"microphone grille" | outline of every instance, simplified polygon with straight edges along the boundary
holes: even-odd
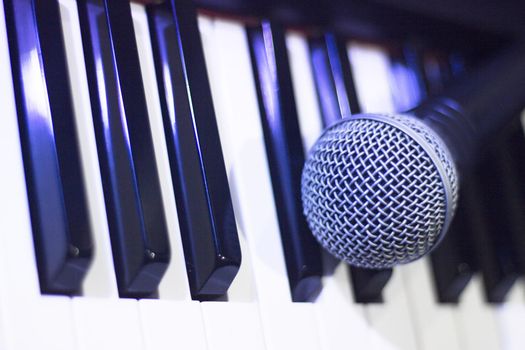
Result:
[[[370,268],[387,268],[412,261],[428,253],[441,239],[453,215],[457,201],[457,173],[449,152],[439,137],[423,123],[410,116],[358,115],[343,120],[326,130],[311,150],[303,171],[301,188],[304,213],[310,228],[320,244],[337,257],[355,266]]]

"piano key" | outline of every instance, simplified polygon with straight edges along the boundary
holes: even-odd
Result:
[[[6,2],[6,15],[11,46],[11,53],[15,91],[18,104],[19,123],[35,245],[41,290],[45,293],[72,294],[79,292],[81,284],[91,260],[92,250],[92,240],[77,138],[60,26],[47,24],[59,21],[58,4],[54,1],[25,1]]]
[[[500,336],[498,332],[496,315],[494,306],[487,304],[484,296],[483,283],[480,273],[475,273],[460,296],[459,302],[455,307],[455,322],[461,336],[463,349],[494,349],[499,347],[500,343]],[[465,204],[465,215],[467,219],[468,230],[464,233],[468,235],[467,240],[473,259],[469,266],[474,268],[476,272],[479,271],[479,262],[476,255],[478,251],[473,247],[478,236],[480,228],[484,230],[483,217],[480,211],[479,202],[475,187],[471,181],[464,181],[462,184],[462,194]],[[479,336],[483,333],[483,337]]]
[[[350,65],[346,52],[346,47],[342,39],[338,38],[332,33],[327,33],[323,37],[310,40],[310,50],[312,66],[316,83],[319,103],[321,106],[323,122],[326,127],[346,116],[360,113],[361,111],[354,84],[353,74]]]
[[[313,349],[319,345],[313,305],[309,303],[292,303],[288,282],[276,211],[271,189],[271,182],[265,150],[264,140],[250,58],[247,34],[242,24],[237,22],[200,16],[199,22],[221,140],[238,227],[243,249],[243,265],[249,265],[252,271],[256,302],[266,346],[273,349],[283,349],[294,347]],[[211,339],[217,343],[221,338],[217,330],[234,326],[237,334],[247,327],[246,313],[253,303],[248,303],[242,308],[236,300],[240,297],[229,292],[229,303],[202,303],[208,328],[215,327]],[[243,336],[222,344],[239,344],[238,348],[247,348],[239,345],[249,340]],[[254,328],[245,334],[258,334]],[[235,315],[232,311],[239,313],[236,320],[230,320]],[[258,335],[250,342],[259,340]],[[223,333],[229,334],[230,330],[226,329]],[[232,299],[234,306],[229,310]],[[229,321],[224,321],[225,314]],[[217,317],[220,312],[222,317]]]
[[[455,323],[462,340],[462,349],[468,350],[481,349],[499,349],[501,344],[501,339],[498,330],[498,325],[495,313],[495,306],[487,304],[484,297],[481,277],[477,274],[472,277],[471,281],[467,286],[465,290],[460,297],[460,301],[457,306],[456,319]]]
[[[418,346],[422,349],[461,349],[461,336],[457,331],[454,325],[454,307],[450,305],[441,305],[437,303],[438,298],[433,284],[431,272],[431,262],[429,256],[403,266],[403,278],[409,300],[417,336]],[[396,68],[395,80],[391,80],[392,84],[392,90],[394,101],[404,101],[397,96],[404,95],[409,97],[404,105],[395,104],[397,108],[404,108],[415,105],[420,95],[416,93],[422,88],[419,82],[423,80],[417,77],[424,73],[419,71],[417,66],[410,67],[407,62],[410,60],[398,57],[392,60],[392,66]],[[418,57],[411,57],[412,61]],[[425,88],[423,95],[427,92]]]
[[[191,300],[191,296],[186,269],[171,177],[158,90],[147,16],[145,6],[131,3],[131,11],[140,64],[140,69],[144,85],[148,114],[154,143],[156,163],[158,167],[163,203],[167,216],[167,225],[172,258],[158,289],[158,300],[142,299],[138,301],[139,313],[142,331],[144,336],[144,345],[146,349],[168,349],[176,345],[186,349],[206,349],[206,335],[199,302]]]
[[[473,255],[469,246],[467,233],[469,229],[464,208],[468,204],[464,197],[460,195],[457,212],[452,222],[448,233],[440,244],[431,255],[431,263],[437,297],[440,302],[451,303],[457,303],[459,296],[472,276],[473,272]],[[429,83],[425,68],[425,61],[422,48],[417,43],[407,43],[403,48],[403,55],[395,60],[395,66],[404,67],[397,71],[396,78],[401,78],[400,75],[411,74],[412,87],[411,91],[420,91],[419,99],[429,95]],[[408,108],[413,107],[418,101],[416,96]],[[449,74],[444,72],[441,78],[444,82]],[[406,84],[405,89],[410,87]]]
[[[151,7],[148,14],[153,38],[154,53],[163,115],[164,127],[177,206],[188,275],[192,296],[197,299],[205,299],[224,295],[238,271],[241,261],[241,254],[219,138],[213,108],[198,29],[195,9],[190,1],[182,0]]]
[[[338,261],[327,253],[323,251],[323,260],[324,274],[322,279],[323,289],[315,302],[316,311],[319,327],[321,342],[324,349],[337,349],[351,339],[352,345],[358,348],[368,347],[372,341],[363,313],[363,307],[354,302],[350,289],[351,285],[348,273],[348,266]],[[299,33],[288,32],[286,36],[286,42],[289,60],[295,100],[297,101],[298,118],[305,154],[309,150],[323,129],[320,108],[315,97],[316,93],[314,74],[315,66],[310,65],[311,45],[309,50],[307,39]]]
[[[208,349],[205,329],[200,304],[196,301],[181,301],[161,299],[142,299],[138,301],[139,305],[140,319],[145,349],[155,350],[179,348],[191,350],[204,350]]]
[[[461,294],[477,269],[473,250],[470,240],[472,228],[469,223],[467,208],[471,206],[468,195],[463,195],[464,190],[460,188],[459,198],[456,213],[451,223],[447,234],[439,245],[431,254],[431,260],[433,277],[438,299],[442,303],[457,303]],[[425,94],[428,95],[428,82],[426,78],[424,66],[424,61],[421,50],[411,45],[407,45],[404,50],[407,61],[418,76],[424,76],[426,79],[418,78],[419,83],[425,90]],[[452,67],[449,65],[448,71],[443,78],[443,85],[446,79],[452,72]]]
[[[413,86],[417,86],[417,88],[413,93],[419,95],[418,101],[416,103],[428,97],[429,91],[429,84],[427,75],[425,73],[424,61],[422,52],[423,50],[420,43],[414,42],[408,42],[403,45],[400,54],[394,60],[404,73],[408,71],[413,73],[413,80],[412,82]],[[411,108],[409,107],[402,110]]]
[[[443,55],[439,55],[431,52],[427,52],[423,57],[424,68],[428,83],[427,88],[430,94],[436,94],[444,90],[447,82],[452,74],[450,67],[449,57],[443,57]]]
[[[0,60],[4,63],[0,65],[0,100],[4,116],[2,126],[0,130],[0,156],[1,162],[5,167],[0,185],[2,196],[0,196],[0,226],[0,239],[4,248],[0,261],[2,269],[1,277],[5,279],[5,283],[0,283],[0,289],[2,297],[11,292],[15,295],[20,294],[21,299],[34,298],[40,296],[40,291],[34,251],[30,216],[19,131],[15,97],[14,92],[4,11],[4,3],[0,1]]]
[[[232,152],[230,139],[224,137],[225,118],[227,119],[231,110],[239,110],[236,114],[246,118],[246,110],[249,114],[249,98],[237,100],[232,104],[231,98],[232,94],[239,98],[245,94],[246,84],[250,77],[248,49],[243,50],[242,39],[238,34],[237,27],[243,34],[241,25],[234,26],[227,22],[217,21],[205,16],[198,16],[198,22],[217,121],[218,128],[224,160],[232,196],[232,203],[237,214],[247,209],[239,207],[236,197],[237,189],[241,185],[236,172],[231,158]],[[259,308],[255,301],[255,290],[251,261],[251,255],[248,249],[243,228],[238,221],[239,240],[243,259],[241,267],[228,292],[228,303],[206,302],[201,303],[207,338],[210,349],[241,349],[248,348],[261,349],[265,348],[265,344]],[[243,68],[248,71],[248,76],[238,71]],[[234,138],[239,136],[235,134],[229,137]]]
[[[136,302],[130,303],[116,299],[118,292],[114,270],[101,183],[99,166],[97,158],[88,89],[80,31],[77,3],[73,0],[60,0],[62,27],[64,33],[67,62],[71,85],[76,87],[72,91],[74,111],[79,130],[80,146],[82,153],[83,169],[87,177],[88,195],[92,226],[94,230],[95,253],[93,267],[89,272],[83,286],[83,294],[88,297],[76,297],[71,300],[67,300],[71,310],[71,319],[63,318],[63,322],[67,322],[78,346],[84,348],[96,343],[96,348],[113,347],[121,345],[122,331],[137,329],[140,325],[137,318],[128,316],[138,313]],[[142,344],[142,339],[140,333],[126,336],[130,343]],[[54,343],[63,338],[55,335]],[[90,297],[104,297],[108,299],[94,299]],[[41,323],[53,322],[48,319]],[[101,318],[108,322],[101,322]]]
[[[309,230],[305,219],[302,214],[302,207],[300,197],[300,180],[304,157],[299,129],[286,49],[284,31],[276,24],[264,20],[260,27],[249,28],[248,34],[260,111],[273,190],[290,287],[293,301],[306,301],[314,299],[321,289],[322,264],[319,245]]]
[[[0,75],[0,104],[2,108],[2,126],[0,130],[0,161],[3,166],[2,177],[0,184],[0,241],[3,250],[0,259],[0,301],[2,312],[0,320],[0,348],[8,350],[21,349],[75,349],[70,301],[67,297],[41,296],[31,228],[31,223],[18,126],[17,115],[4,13],[4,2],[0,2]]]
[[[475,178],[469,181],[475,181],[475,190],[479,195],[478,199],[483,220],[477,228],[476,236],[472,238],[483,278],[485,294],[488,302],[495,303],[503,302],[508,292],[518,277],[519,270],[515,247],[517,242],[512,241],[513,232],[512,219],[514,207],[509,202],[510,198],[516,195],[511,188],[512,184],[505,169],[505,165],[502,161],[507,151],[496,143],[483,158],[476,172]]]
[[[74,87],[71,91],[82,162],[82,169],[85,176],[86,190],[90,217],[90,225],[92,229],[94,246],[93,260],[82,285],[83,296],[110,297],[116,297],[118,293],[112,255],[101,180],[94,131],[84,59],[77,6],[75,0],[59,0],[60,13],[70,85]]]
[[[79,350],[97,349],[104,350],[116,349],[139,350],[143,350],[144,339],[140,325],[139,312],[136,299],[88,298],[76,297],[73,305],[75,333],[77,344]]]
[[[238,66],[246,66],[245,61],[239,62],[241,57],[247,57],[248,50],[244,50],[244,43],[243,38],[235,29],[241,29],[240,24],[221,20],[203,15],[198,17],[198,23],[210,85],[221,145],[223,152],[224,163],[232,196],[233,209],[238,213],[243,210],[236,201],[236,192],[239,185],[235,173],[234,162],[232,158],[233,150],[227,133],[224,129],[228,123],[222,120],[227,117],[231,110],[238,108],[240,114],[251,107],[243,107],[239,101],[235,106],[230,107],[230,91],[239,90],[249,82],[250,78],[238,79],[233,79],[238,73]],[[228,291],[228,301],[233,302],[246,301],[251,302],[255,301],[254,279],[250,253],[243,230],[239,224],[239,220],[236,220],[239,240],[243,261],[237,274]],[[228,54],[234,57],[229,57],[222,51],[228,46]],[[231,85],[226,85],[221,81],[228,79]],[[235,95],[240,96],[240,91]],[[230,137],[238,137],[236,134]],[[250,99],[245,99],[244,103]]]
[[[504,186],[506,197],[506,207],[508,208],[509,228],[514,253],[516,257],[520,275],[525,275],[525,237],[523,233],[525,229],[525,187],[523,183],[525,176],[525,168],[521,161],[525,155],[525,137],[522,122],[517,118],[515,122],[509,128],[508,134],[503,141],[503,150],[499,153],[498,166],[504,178],[500,179]]]
[[[202,308],[203,312],[203,317],[206,328],[206,333],[210,350],[217,350],[242,349],[266,349],[262,330],[258,323],[259,312],[257,304],[253,303],[248,303],[230,302],[226,303],[214,302],[203,302]],[[234,317],[238,319],[236,323]]]
[[[141,75],[143,80],[149,119],[153,140],[156,162],[159,174],[163,205],[167,214],[166,219],[171,253],[171,261],[159,286],[158,294],[160,299],[191,300],[188,278],[186,271],[179,224],[176,207],[173,186],[170,173],[167,145],[164,133],[160,100],[153,56],[151,38],[146,10],[144,6],[132,3],[131,11],[135,36],[139,57]]]
[[[320,38],[311,39],[309,44],[312,69],[314,74],[318,98],[322,113],[321,114],[324,127],[328,127],[342,118],[351,114],[362,113],[357,96],[352,72],[346,51],[346,46],[342,39],[338,38],[333,33],[329,33]],[[359,302],[382,302],[381,292],[392,274],[392,269],[372,270],[350,267],[354,297]]]
[[[422,349],[462,349],[461,336],[455,324],[455,306],[451,304],[438,304],[437,299],[431,277],[431,272],[430,259],[426,258],[408,264],[403,272],[403,276],[409,298],[417,334],[418,343],[418,347]]]
[[[400,52],[395,52],[390,55],[391,65],[391,83],[393,91],[397,91],[401,93],[395,93],[393,97],[396,110],[402,112],[407,111],[417,106],[422,99],[426,96],[426,89],[423,81],[424,79],[419,76],[424,76],[423,71],[419,66],[417,57],[411,52],[405,49]]]
[[[264,164],[261,160],[264,154],[259,147],[260,125],[257,119],[257,107],[245,31],[241,23],[208,17],[203,15],[198,18],[206,62],[217,119],[217,124],[224,154],[224,160],[232,195],[232,201],[238,220],[239,239],[243,242],[243,264],[252,265],[255,255],[272,254],[274,260],[284,259],[279,255],[280,243],[274,237],[266,236],[264,244],[258,241],[259,237],[255,236],[256,227],[261,227],[264,219],[274,221],[272,207],[266,213],[254,199],[269,201],[271,190],[266,194],[260,188],[264,189],[266,180]],[[271,286],[255,281],[259,291],[259,299],[265,299],[265,293],[271,293],[271,298],[284,299],[288,293],[285,275],[274,274],[271,278],[274,282]],[[251,276],[255,279],[267,279],[262,271]],[[263,231],[268,235],[276,229],[268,225]],[[252,267],[257,273],[260,268],[254,261]],[[276,243],[277,251],[271,245],[272,241]],[[246,147],[250,147],[250,152],[246,153]],[[228,292],[229,300],[233,294]],[[257,226],[251,223],[256,222]]]
[[[382,291],[390,279],[393,273],[392,269],[370,270],[371,269],[351,268],[350,273],[352,282],[354,297],[357,302],[364,303],[379,303],[383,302]]]
[[[359,43],[352,42],[348,47],[347,53],[351,64],[358,98],[363,113],[386,113],[395,111],[395,107],[390,84],[390,63],[389,58],[386,53],[377,46],[369,44]]]
[[[348,56],[353,70],[357,93],[360,103],[365,113],[377,112],[382,113],[395,113],[395,107],[390,82],[390,61],[387,52],[378,46],[350,42],[347,47]],[[401,266],[396,268],[383,291],[383,304],[370,304],[365,309],[365,313],[371,326],[388,341],[395,346],[405,349],[413,349],[417,348],[416,330],[410,313],[412,305],[404,285],[403,277],[406,272],[406,266]]]
[[[170,253],[159,182],[147,110],[136,45],[134,38],[129,3],[123,2],[106,2],[86,0],[78,2],[80,20],[96,137],[114,260],[120,296],[143,297],[155,293],[169,262]]]
[[[498,332],[500,336],[502,349],[511,350],[523,349],[525,346],[525,334],[519,325],[522,325],[525,320],[525,286],[523,283],[523,278],[520,278],[510,291],[505,302],[505,303],[498,305],[496,312],[496,317],[498,325]]]
[[[525,203],[523,193],[523,168],[520,160],[525,154],[525,136],[521,121],[517,117],[515,122],[511,124],[502,141],[493,166],[499,168],[499,176],[503,177],[497,180],[502,184],[502,190],[505,200],[505,217],[508,221],[509,242],[512,246],[513,254],[516,259],[517,269],[520,276],[506,295],[505,303],[499,305],[496,311],[496,316],[498,323],[501,342],[501,347],[505,349],[519,349],[525,347],[525,334],[514,324],[521,324],[525,319],[525,287],[523,277],[523,257],[525,245],[523,231],[525,223],[523,210]]]
[[[456,52],[451,54],[448,60],[448,64],[450,68],[450,76],[452,77],[456,77],[460,75],[464,72],[465,72],[466,61],[465,56],[461,54]]]
[[[463,195],[461,190],[455,216],[450,225],[449,231],[440,244],[431,254],[432,272],[438,300],[441,303],[458,303],[460,296],[475,272],[476,268],[474,261],[472,249],[468,240],[470,227],[468,221],[466,208],[469,204],[467,199]]]

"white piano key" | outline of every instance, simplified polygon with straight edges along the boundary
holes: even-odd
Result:
[[[249,253],[259,301],[291,301],[283,253],[281,245],[275,207],[272,196],[271,183],[266,157],[263,134],[261,127],[247,39],[243,26],[239,23],[218,20],[214,21],[200,16],[199,25],[201,30],[219,130],[236,216],[241,235],[249,245]]]
[[[457,306],[458,310],[455,321],[459,333],[462,334],[461,341],[463,342],[462,349],[469,350],[499,349],[501,344],[500,336],[498,332],[498,326],[495,311],[495,306],[486,303],[483,292],[483,288],[480,274],[475,274],[461,295],[460,300]]]
[[[384,302],[381,304],[372,304],[365,307],[365,313],[372,328],[383,337],[390,344],[401,349],[418,349],[418,345],[414,325],[414,321],[411,316],[411,300],[409,300],[403,283],[402,271],[403,267],[396,267],[390,280],[383,291],[383,296]]]
[[[309,303],[292,303],[291,299],[272,190],[251,64],[247,39],[243,26],[239,23],[201,17],[199,21],[217,116],[219,129],[240,236],[246,243],[248,248],[243,257],[243,261],[250,260],[258,306],[262,323],[265,345],[271,349],[287,349],[291,348],[318,349],[320,345],[317,330],[313,305]]]
[[[370,328],[364,316],[363,306],[355,303],[351,295],[348,268],[345,264],[340,263],[332,275],[323,277],[323,290],[315,304],[323,349],[340,349],[342,345],[349,342],[357,348],[369,348],[373,343],[376,336],[370,332]]]
[[[357,348],[366,348],[369,341],[367,324],[364,318],[363,307],[355,303],[351,294],[348,268],[345,264],[339,263],[333,274],[323,277],[323,289],[315,304],[321,339],[324,349],[338,349],[351,339],[351,344]],[[294,91],[298,112],[300,129],[306,154],[322,132],[323,128],[310,63],[308,43],[305,37],[298,33],[291,32],[287,34],[286,41]],[[325,259],[325,265],[333,260]]]
[[[522,328],[525,323],[525,289],[524,278],[522,277],[516,281],[516,282],[508,294],[506,302],[498,307],[496,311],[499,328],[499,332],[501,341],[501,348],[507,350],[516,350],[525,348],[525,333]],[[525,109],[521,114],[521,123],[525,128]]]
[[[210,349],[225,349],[264,348],[264,339],[259,310],[255,300],[254,276],[251,261],[251,253],[248,248],[245,235],[239,221],[236,199],[236,192],[238,179],[231,176],[231,151],[229,143],[221,136],[221,142],[233,203],[235,209],[240,243],[243,260],[239,271],[228,292],[228,303],[205,302],[201,304],[208,337],[208,342]],[[226,109],[228,103],[225,89],[230,86],[219,86],[219,81],[226,79],[232,79],[236,72],[229,78],[223,75],[225,73],[221,58],[222,50],[228,51],[228,47],[220,46],[225,39],[230,46],[235,46],[235,41],[231,41],[227,33],[221,33],[218,25],[211,18],[199,17],[199,24],[210,82],[219,131],[219,135],[223,136],[221,128],[221,118],[226,113],[230,113]],[[239,101],[243,101],[243,96],[239,95]]]
[[[393,101],[398,111],[402,112],[414,107],[420,102],[421,96],[420,90],[415,72],[404,64],[400,62],[395,62],[391,64],[389,77],[391,86],[393,91],[398,91],[399,93],[393,94]]]
[[[322,347],[313,303],[264,303],[260,302],[261,315],[264,327],[266,344],[268,349],[277,350],[297,349],[308,350],[317,350],[322,349]],[[345,347],[348,344],[344,343],[339,345]]]
[[[207,350],[207,346],[204,325],[199,302],[185,301],[159,300],[145,299],[139,301],[140,316],[146,348],[158,350],[178,348],[188,350]]]
[[[200,303],[191,299],[189,285],[186,270],[173,187],[169,164],[161,111],[147,17],[144,5],[131,4],[131,10],[140,63],[148,111],[161,187],[170,243],[171,259],[169,266],[159,286],[159,300],[139,300],[138,304],[146,349],[170,349],[175,345],[185,349],[203,350],[207,348],[205,332]]]
[[[248,349],[261,350],[266,349],[262,329],[259,325],[258,319],[254,319],[254,315],[259,316],[258,304],[252,302],[202,302],[203,315],[209,347],[210,350],[241,350]]]
[[[29,298],[15,303],[15,298],[12,298],[8,309],[2,309],[2,313],[9,310],[9,327],[6,331],[10,344],[2,349],[33,349],[60,350],[77,349],[76,345],[75,332],[73,324],[72,304],[70,298],[62,296],[41,296],[38,298]]]
[[[79,297],[71,299],[74,322],[69,322],[75,329],[77,345],[80,349],[105,348],[109,349],[124,344],[130,345],[129,349],[142,349],[142,335],[139,322],[137,302],[133,300],[119,300],[114,270],[100,174],[91,111],[78,14],[76,0],[59,0],[68,68],[72,89],[73,103],[79,138],[83,169],[86,175],[86,182],[91,223],[94,237],[95,251],[94,261],[83,284],[83,290],[85,297]],[[133,332],[124,342],[121,338],[125,332]]]
[[[75,319],[74,321],[76,332],[77,345],[79,350],[93,350],[91,349],[104,350],[122,349],[131,350],[144,350],[144,344],[142,329],[141,330],[137,300],[131,299],[111,299],[78,297],[74,298],[73,309]]]
[[[74,109],[80,146],[82,165],[84,171],[90,217],[90,222],[95,246],[93,260],[83,284],[83,295],[99,297],[118,297],[118,292],[114,270],[107,220],[97,153],[88,87],[76,0],[59,0],[60,11],[68,69]]]
[[[22,155],[18,126],[17,115],[12,79],[8,43],[5,23],[3,2],[0,2],[0,63],[0,104],[2,108],[2,125],[0,129],[0,161],[2,165],[2,179],[0,185],[0,240],[3,250],[0,256],[0,272],[3,280],[0,284],[0,297],[15,297],[21,299],[35,298],[40,295],[37,269],[34,253],[33,242]]]
[[[3,2],[0,2],[0,63],[0,106],[2,106],[2,125],[0,129],[0,162],[2,166],[2,180],[0,184],[0,242],[2,249],[0,261],[0,348],[8,350],[17,349],[75,349],[70,299],[66,297],[41,296],[34,253],[32,232],[26,188],[11,72],[8,43],[6,31]]]
[[[462,349],[460,339],[461,336],[454,324],[455,311],[455,306],[442,304],[438,304],[431,278],[431,270],[430,261],[427,257],[404,266],[403,276],[414,319],[414,323],[417,334],[419,348],[431,350],[446,349]]]
[[[523,324],[525,324],[525,287],[523,278],[517,280],[515,284],[509,292],[506,302],[498,306],[496,312],[496,317],[498,322],[500,339],[501,341],[501,349],[508,350],[516,350],[525,348],[525,333],[523,330]]]
[[[358,43],[350,43],[348,46],[348,54],[352,68],[357,95],[360,102],[363,113],[385,113],[394,112],[395,108],[392,92],[390,86],[390,63],[387,53],[378,46]]]
[[[306,155],[323,131],[322,119],[318,102],[318,97],[316,93],[314,80],[310,65],[310,55],[307,40],[300,33],[288,32],[286,40],[294,93],[299,121],[299,125],[305,152]]]
[[[460,336],[454,324],[454,316],[455,308],[450,305],[438,304],[433,284],[430,259],[426,257],[402,267],[402,275],[410,304],[419,347],[423,349],[461,349]],[[389,81],[395,108],[399,111],[414,107],[419,98],[419,87],[414,72],[405,65],[395,61],[390,67]]]
[[[364,113],[395,113],[395,106],[391,88],[390,73],[390,62],[387,52],[375,45],[353,43],[349,43],[347,52],[353,71],[357,94]],[[411,306],[403,281],[404,267],[402,266],[395,269],[389,282],[383,290],[384,303],[366,306],[365,313],[372,328],[393,345],[403,349],[416,349],[418,345],[414,325],[415,320],[411,316],[410,310]]]

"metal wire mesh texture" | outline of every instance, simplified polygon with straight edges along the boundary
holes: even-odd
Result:
[[[457,200],[457,173],[450,155],[440,138],[421,122],[409,116],[359,115],[347,118],[327,129],[313,147],[305,164],[302,177],[302,192],[303,210],[310,228],[321,245],[334,255],[352,265],[368,268],[385,268],[412,261],[428,253],[442,238],[453,215]]]

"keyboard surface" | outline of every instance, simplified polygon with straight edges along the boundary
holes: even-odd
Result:
[[[1,0],[0,5],[0,104],[4,113],[0,123],[0,291],[0,349],[305,349],[525,349],[525,336],[520,327],[525,321],[525,240],[521,234],[525,224],[525,171],[521,161],[525,154],[525,137],[519,116],[485,152],[477,169],[463,179],[460,207],[446,239],[431,255],[408,265],[378,271],[352,268],[325,253],[307,229],[300,202],[300,172],[309,150],[326,127],[353,113],[400,113],[444,89],[448,83],[470,67],[471,56],[461,50],[420,44],[417,40],[374,40],[323,28],[291,25],[271,17],[228,16],[197,7],[191,0],[175,0],[152,5],[109,0]]]

